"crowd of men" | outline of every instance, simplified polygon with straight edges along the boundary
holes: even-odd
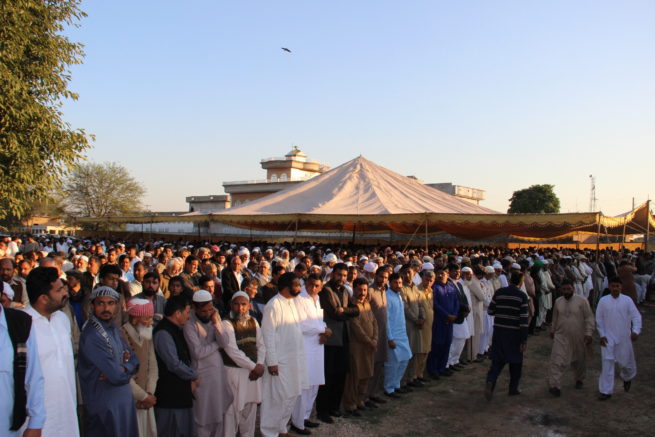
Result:
[[[491,361],[482,393],[491,402],[499,374],[507,363],[510,374],[508,395],[519,395],[523,356],[529,337],[547,330],[554,341],[548,372],[549,393],[561,396],[565,369],[572,366],[575,389],[582,389],[594,330],[598,331],[602,360],[598,399],[612,398],[616,368],[627,392],[637,372],[632,344],[641,332],[640,305],[648,298],[655,281],[653,253],[605,251],[598,253],[560,249],[438,248],[397,251],[391,248],[332,248],[316,245],[278,245],[142,242],[126,245],[120,242],[19,236],[0,240],[0,272],[2,304],[0,324],[0,383],[11,396],[0,397],[1,435],[179,437],[253,436],[258,428],[262,436],[309,435],[312,428],[333,423],[335,417],[357,417],[403,397],[438,379],[450,378],[465,366]]]

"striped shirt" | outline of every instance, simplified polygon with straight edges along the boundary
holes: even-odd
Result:
[[[527,340],[528,324],[528,296],[515,286],[510,284],[510,286],[498,289],[492,299],[488,309],[488,314],[494,316],[494,328],[499,328],[515,330],[522,330],[524,341]]]

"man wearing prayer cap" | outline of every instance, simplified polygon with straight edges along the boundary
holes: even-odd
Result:
[[[130,386],[130,381],[139,368],[139,361],[136,355],[122,338],[113,320],[114,314],[118,309],[119,295],[114,289],[108,286],[97,286],[90,295],[91,313],[82,331],[79,344],[78,371],[83,400],[87,415],[87,435],[96,437],[133,436],[138,435],[138,428],[135,404]]]
[[[199,437],[214,437],[223,436],[224,428],[224,416],[233,399],[232,393],[228,386],[227,373],[219,349],[225,347],[226,339],[220,316],[213,303],[213,297],[209,291],[202,289],[195,292],[192,299],[193,307],[189,321],[183,326],[183,331],[190,353],[192,366],[197,370],[200,384],[194,394],[193,413]]]
[[[237,291],[230,300],[230,311],[228,319],[222,321],[222,326],[226,336],[226,345],[220,350],[227,373],[227,382],[233,396],[233,400],[225,414],[224,423],[224,436],[236,436],[237,432],[244,437],[253,437],[255,433],[257,405],[262,399],[261,377],[264,373],[265,349],[263,338],[259,325],[255,319],[249,315],[250,298],[244,291]]]
[[[372,262],[368,262],[364,264],[363,269],[363,275],[369,282],[371,285],[374,281],[376,272],[378,268],[377,264],[376,264]]]
[[[137,419],[139,430],[139,437],[157,437],[157,431],[154,410],[156,399],[154,395],[159,374],[152,336],[154,309],[153,303],[149,300],[140,298],[131,298],[127,304],[128,322],[123,325],[121,329],[123,335],[139,360],[140,364],[138,371],[130,383],[134,400],[137,410]]]

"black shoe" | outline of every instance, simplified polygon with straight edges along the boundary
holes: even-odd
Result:
[[[575,385],[575,389],[582,389],[583,387],[583,381],[577,380],[579,381],[576,381]]]
[[[448,369],[452,370],[450,371],[455,371],[459,372],[462,368],[461,366],[459,367],[456,366],[458,365],[452,365],[454,366],[450,366]]]
[[[484,395],[487,401],[491,401],[493,395],[494,385],[492,382],[487,382],[485,388]]]
[[[522,394],[520,393],[522,392],[518,389],[513,389],[515,390],[509,390],[508,395],[510,396],[514,396]]]
[[[448,377],[452,376],[454,372],[451,370],[447,368],[441,374],[441,376],[445,376]]]
[[[623,382],[624,392],[629,392],[629,391],[631,387],[631,380],[629,381],[625,381]]]
[[[405,394],[409,393],[413,391],[412,389],[406,386],[405,386],[396,390],[396,392],[403,394]]]
[[[354,410],[345,410],[344,414],[343,415],[344,418],[357,417],[361,417],[361,415],[356,409]]]
[[[333,417],[341,417],[342,415],[342,413],[338,410],[333,410],[329,412],[329,415]]]
[[[305,420],[304,422],[304,426],[307,428],[315,428],[319,427],[320,424],[315,422],[313,422],[309,420]]]
[[[553,387],[549,388],[549,393],[556,397],[560,397],[561,395],[561,390],[558,388]]]
[[[381,398],[374,396],[370,396],[369,399],[371,401],[378,404],[385,404],[387,401]]]
[[[384,392],[384,395],[390,398],[396,399],[400,399],[401,397],[401,396],[394,392]]]
[[[317,417],[319,420],[325,423],[332,424],[334,423],[334,421],[330,415],[326,414],[321,414],[317,415]]]
[[[432,373],[434,374],[429,374],[430,378],[433,380],[439,380],[440,378],[439,374],[437,373]]]
[[[418,378],[418,381],[424,384],[424,385],[429,383],[431,381],[428,379],[423,377],[419,377],[421,378]]]
[[[603,401],[607,400],[611,398],[611,395],[607,394],[600,393],[598,399],[598,400]]]
[[[302,435],[310,435],[311,433],[311,431],[305,429],[301,429],[292,424],[290,426],[290,431],[294,432],[295,434]]]
[[[368,409],[375,409],[379,408],[375,402],[370,400],[366,402],[365,405]]]
[[[417,380],[415,380],[408,383],[408,387],[409,386],[416,388],[420,388],[425,386],[423,383]]]

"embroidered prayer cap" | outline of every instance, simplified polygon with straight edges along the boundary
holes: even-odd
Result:
[[[94,288],[89,299],[92,301],[99,297],[109,297],[117,301],[120,299],[120,294],[110,287],[106,286],[101,286]]]
[[[194,292],[192,299],[193,302],[198,303],[204,303],[212,301],[212,296],[208,291],[204,290],[201,289]]]
[[[422,264],[422,270],[434,270],[434,265],[430,262],[426,262]]]
[[[473,271],[470,267],[466,266],[461,269],[461,273],[473,273]]]
[[[237,291],[239,292],[234,293],[230,300],[230,302],[234,300],[234,299],[238,297],[242,297],[246,298],[249,302],[250,299],[247,293],[246,293],[242,291]]]
[[[152,301],[145,299],[137,298],[133,298],[128,301],[127,306],[127,311],[130,316],[139,317],[149,317],[154,315],[154,307]]]

